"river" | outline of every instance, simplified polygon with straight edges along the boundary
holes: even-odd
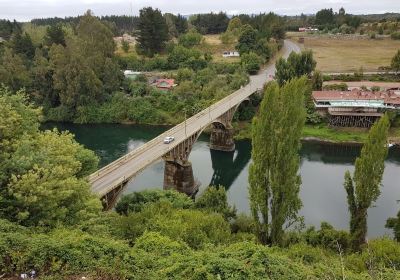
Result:
[[[355,158],[359,155],[360,147],[305,142],[300,150],[301,160],[300,172],[302,179],[302,183],[300,195],[304,205],[299,213],[304,216],[306,225],[314,225],[318,227],[321,221],[327,221],[337,228],[342,229],[348,229],[349,217],[347,209],[346,195],[343,185],[345,170],[353,171]],[[211,151],[208,146],[208,136],[202,134],[193,148],[190,157],[193,167],[194,176],[201,182],[200,194],[209,185],[222,185],[227,188],[229,202],[237,207],[238,212],[249,212],[248,189],[248,170],[251,157],[251,143],[247,141],[236,141],[236,151],[231,153]],[[167,127],[110,124],[88,125],[82,125],[58,123],[47,123],[44,128],[56,127],[61,130],[68,130],[74,134],[77,141],[95,152],[100,158],[101,167],[134,149],[166,130]],[[374,237],[392,233],[384,227],[386,219],[397,215],[400,205],[396,200],[400,200],[400,149],[391,147],[385,166],[385,171],[380,196],[374,207],[369,210],[368,225],[368,237]],[[124,191],[125,194],[146,189],[162,189],[164,163],[159,161],[146,169],[136,177],[131,180]]]

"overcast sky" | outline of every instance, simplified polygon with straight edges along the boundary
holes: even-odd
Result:
[[[82,14],[88,9],[91,9],[95,15],[117,15],[130,14],[131,6],[134,14],[138,14],[139,9],[146,6],[150,6],[158,8],[164,12],[187,14],[224,11],[230,14],[245,13],[274,12],[283,15],[295,15],[303,12],[307,14],[314,13],[322,8],[332,7],[336,11],[343,6],[348,13],[359,14],[373,13],[400,12],[400,0],[137,0],[133,1],[129,0],[0,0],[0,18],[15,19],[21,21],[26,21],[33,18],[74,16]]]

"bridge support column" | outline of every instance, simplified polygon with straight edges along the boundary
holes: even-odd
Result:
[[[175,147],[163,156],[165,162],[164,177],[164,189],[174,189],[178,191],[186,194],[190,196],[193,196],[197,193],[200,183],[195,180],[193,175],[192,164],[188,159],[193,146],[201,132],[199,131],[189,137],[184,141]]]
[[[189,196],[193,196],[198,192],[199,184],[195,180],[193,174],[192,165],[189,161],[181,163],[165,160],[164,179],[164,189],[174,189],[178,191],[186,194]]]
[[[227,128],[221,125],[215,124],[214,123],[210,139],[210,149],[214,150],[225,151],[230,152],[235,150],[235,143],[233,138],[234,134],[234,131],[232,127],[227,127]]]

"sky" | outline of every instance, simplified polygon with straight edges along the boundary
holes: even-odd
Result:
[[[13,19],[20,21],[28,21],[33,18],[76,16],[84,13],[86,10],[91,9],[95,15],[118,15],[131,14],[131,11],[137,15],[140,8],[148,6],[158,8],[163,12],[179,13],[185,15],[198,13],[215,12],[223,11],[229,14],[270,12],[271,11],[281,15],[313,14],[323,8],[332,8],[337,12],[340,7],[344,7],[347,13],[358,14],[363,14],[393,12],[400,12],[400,0],[133,0],[21,0],[0,0],[0,18]]]

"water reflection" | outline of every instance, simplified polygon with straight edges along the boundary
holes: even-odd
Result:
[[[336,145],[305,142],[300,152],[301,160],[300,172],[302,179],[300,194],[303,204],[300,214],[304,216],[306,224],[318,226],[321,221],[327,221],[337,228],[348,229],[349,218],[346,195],[343,185],[346,170],[354,171],[354,162],[361,150],[360,146]],[[192,163],[194,175],[202,184],[200,194],[208,185],[224,185],[228,190],[228,199],[230,204],[234,204],[240,212],[249,212],[248,189],[248,171],[251,158],[251,145],[249,141],[236,141],[236,150],[230,153],[209,150],[209,137],[202,134],[194,146],[189,158]],[[57,127],[61,130],[69,130],[76,135],[76,140],[97,153],[101,158],[100,165],[103,166],[165,131],[167,127],[158,127],[123,125],[103,125],[46,124],[47,128]],[[396,201],[400,199],[400,148],[391,148],[386,162],[380,197],[368,214],[368,233],[370,237],[391,233],[384,227],[387,217],[396,216],[400,206]],[[128,183],[125,193],[147,189],[162,189],[163,184],[164,164],[161,160],[147,168]]]
[[[229,152],[225,152],[213,150],[210,150],[212,164],[213,174],[209,185],[215,186],[219,185],[224,186],[229,189],[241,172],[249,162],[251,158],[251,153],[248,151],[251,150],[251,145],[249,141],[237,141],[235,151]]]

